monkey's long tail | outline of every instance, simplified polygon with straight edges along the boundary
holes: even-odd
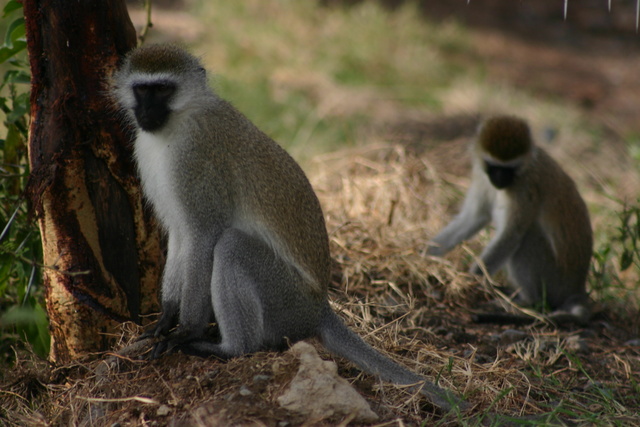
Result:
[[[439,387],[391,360],[377,351],[349,329],[327,304],[320,326],[319,337],[325,347],[334,354],[348,359],[365,372],[379,377],[384,381],[390,382],[399,385],[413,385],[436,406],[447,412],[457,407],[461,410],[467,409],[470,405],[452,393]]]

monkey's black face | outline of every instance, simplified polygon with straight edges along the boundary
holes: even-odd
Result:
[[[515,166],[508,166],[496,165],[489,162],[485,161],[485,171],[494,187],[498,189],[503,189],[511,185],[516,177],[516,173],[518,168]]]
[[[136,105],[134,111],[135,116],[139,126],[144,130],[150,132],[158,130],[164,126],[168,120],[171,112],[169,108],[169,103],[176,91],[176,87],[174,83],[170,82],[159,82],[155,83],[135,84],[132,89],[136,100]]]

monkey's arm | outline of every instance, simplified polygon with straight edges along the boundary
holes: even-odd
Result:
[[[161,286],[162,314],[160,318],[153,328],[144,333],[140,338],[166,336],[178,323],[178,316],[180,308],[181,292],[183,286],[184,274],[183,269],[185,265],[179,257],[182,237],[177,233],[168,235],[167,256]]]
[[[191,341],[201,339],[213,315],[213,309],[211,303],[211,272],[213,264],[213,252],[218,233],[214,232],[208,235],[204,233],[199,235],[193,232],[188,232],[183,236],[176,237],[177,233],[169,234],[168,254],[162,284],[162,301],[163,313],[151,335],[164,338],[155,345],[150,358],[158,358],[164,353]]]
[[[491,189],[487,188],[484,182],[475,176],[473,182],[466,195],[461,210],[451,222],[433,239],[427,251],[427,255],[439,256],[443,256],[461,242],[474,236],[477,232],[488,224],[491,219]]]
[[[519,200],[510,198],[513,196],[502,193],[496,199],[493,216],[496,227],[496,233],[494,237],[483,251],[480,257],[489,275],[493,275],[502,268],[519,247],[525,235],[533,225],[534,221],[537,216],[535,206],[537,205],[529,199],[522,198]],[[482,270],[477,263],[473,263],[469,270],[473,274],[482,275]]]

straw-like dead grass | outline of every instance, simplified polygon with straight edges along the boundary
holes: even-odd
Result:
[[[449,217],[448,202],[458,198],[461,191],[429,163],[430,156],[421,156],[400,146],[383,145],[337,152],[318,159],[314,166],[313,182],[325,209],[334,261],[332,304],[346,322],[374,346],[415,371],[464,396],[476,406],[471,415],[477,417],[489,411],[515,416],[559,412],[565,420],[588,420],[590,415],[625,424],[626,417],[637,416],[640,351],[629,343],[629,328],[613,314],[603,313],[588,328],[561,330],[539,323],[514,330],[503,326],[473,324],[471,314],[492,299],[502,299],[489,282],[478,283],[462,272],[471,252],[461,248],[445,260],[427,257],[421,252],[428,238]],[[42,361],[19,359],[14,373],[5,376],[0,393],[1,420],[14,425],[225,425],[235,423],[257,425],[295,425],[305,423],[305,418],[278,407],[276,400],[294,376],[299,361],[289,352],[257,354],[224,362],[175,354],[151,362],[137,358],[147,347],[141,346],[120,355],[94,355],[69,366],[50,367]],[[438,414],[420,397],[361,373],[344,360],[338,360],[340,375],[350,379],[380,417],[382,425],[463,424],[470,415]],[[136,325],[123,325],[120,347],[126,348],[140,332]],[[323,420],[326,425],[348,422],[348,418]],[[324,358],[329,356],[317,345]],[[452,163],[465,161],[454,157]]]

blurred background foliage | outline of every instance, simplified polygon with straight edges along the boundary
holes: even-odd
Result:
[[[0,50],[0,108],[3,114],[0,130],[0,205],[0,226],[2,230],[0,236],[0,358],[13,357],[12,346],[29,345],[40,356],[47,356],[49,344],[48,323],[44,309],[38,262],[41,258],[41,248],[39,235],[34,219],[30,216],[23,192],[29,175],[27,151],[29,100],[29,70],[26,54],[25,29],[21,3],[11,0],[4,6],[0,23],[0,32],[5,35]]]

